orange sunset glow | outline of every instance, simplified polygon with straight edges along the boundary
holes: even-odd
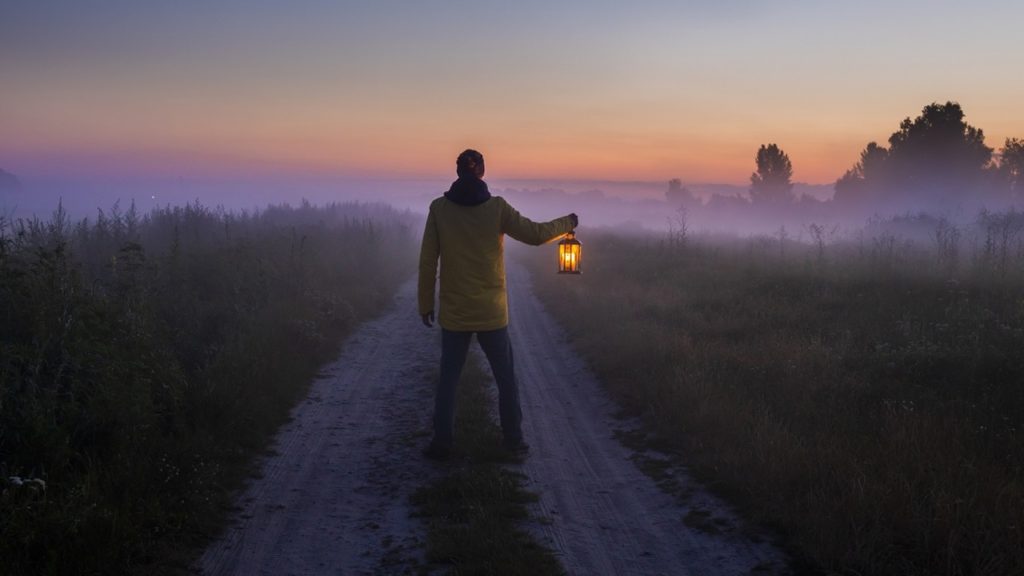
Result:
[[[666,2],[647,10],[570,3],[559,8],[529,3],[514,11],[489,2],[456,7],[347,3],[328,6],[181,9],[105,1],[95,6],[34,4],[17,7],[4,19],[0,60],[4,73],[4,105],[0,114],[0,158],[8,168],[29,176],[49,171],[75,173],[85,164],[94,172],[184,175],[260,173],[267,170],[363,177],[447,175],[453,150],[472,145],[487,150],[494,178],[626,180],[745,183],[758,145],[777,141],[793,160],[796,181],[830,184],[852,165],[866,141],[884,140],[898,122],[931,101],[957,100],[993,144],[1024,132],[1024,83],[1011,71],[1021,64],[1009,18],[993,17],[992,10],[1017,10],[1012,4],[972,5],[909,3],[890,8],[885,22],[869,16],[867,7],[808,7],[791,1],[772,8],[746,4],[677,6]]]

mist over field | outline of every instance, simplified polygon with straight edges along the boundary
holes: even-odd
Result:
[[[800,200],[783,210],[758,211],[750,206],[748,185],[696,183],[683,185],[693,196],[685,201],[670,200],[670,182],[549,181],[488,179],[492,193],[506,198],[525,216],[541,221],[573,212],[581,214],[583,226],[615,229],[625,233],[663,232],[676,225],[683,207],[690,231],[746,235],[776,232],[782,225],[797,233],[807,225],[822,224],[849,230],[860,228],[872,217],[927,213],[962,222],[973,220],[982,209],[999,210],[1014,204],[1006,202],[985,202],[977,197],[961,203],[939,205],[924,201],[891,202],[860,205],[853,209],[833,203],[833,185],[794,184],[794,192]],[[253,210],[276,204],[297,204],[304,200],[317,205],[339,202],[383,203],[424,216],[429,203],[449,189],[450,179],[362,179],[278,176],[267,178],[96,180],[19,179],[16,186],[0,187],[0,214],[9,220],[36,217],[47,219],[60,203],[72,219],[95,219],[99,211],[110,211],[116,203],[124,210],[133,203],[142,214],[153,209],[197,202],[208,207],[222,207],[230,211]]]
[[[117,201],[123,208],[134,201],[140,211],[195,202],[212,207],[222,206],[230,210],[252,209],[270,204],[297,203],[304,199],[314,204],[337,202],[383,202],[398,208],[425,214],[430,201],[446,192],[454,177],[429,179],[387,178],[362,179],[279,175],[263,178],[231,178],[115,179],[83,178],[77,179],[19,178],[16,186],[0,187],[0,209],[10,217],[48,217],[60,201],[75,218],[93,218],[98,209],[108,209]],[[677,206],[665,200],[669,182],[637,182],[487,179],[492,193],[503,196],[528,217],[541,219],[574,211],[586,212],[587,225],[631,229],[662,230]],[[747,186],[731,184],[696,183],[688,185],[698,200],[705,203],[715,197],[742,198],[748,195]],[[795,184],[798,193],[822,200],[832,197],[832,185]]]
[[[970,223],[984,213],[1012,210],[1024,201],[1024,140],[1008,137],[1001,145],[987,145],[983,130],[968,123],[964,109],[957,102],[927,104],[918,116],[905,118],[884,145],[869,141],[851,167],[831,184],[809,185],[793,181],[794,165],[786,151],[776,143],[761,144],[756,150],[748,185],[685,182],[679,178],[662,181],[546,180],[502,179],[500,170],[488,180],[491,193],[504,196],[526,216],[543,221],[572,212],[580,214],[582,225],[632,232],[679,230],[740,235],[763,234],[787,229],[799,239],[806,228],[828,229],[831,235],[858,229],[871,221],[924,214],[959,225]],[[27,177],[5,172],[0,175],[0,212],[7,220],[46,216],[60,203],[74,219],[91,218],[117,204],[124,208],[131,204],[142,213],[157,208],[193,203],[231,210],[255,210],[268,205],[308,202],[317,205],[341,202],[382,203],[423,215],[430,201],[447,191],[451,178],[352,178],[271,173],[256,177],[177,177],[67,178]],[[500,166],[500,156],[490,162]]]

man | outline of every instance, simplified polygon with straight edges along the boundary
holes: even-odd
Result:
[[[442,329],[441,371],[435,399],[433,440],[424,452],[428,458],[443,459],[449,455],[454,433],[455,391],[474,332],[488,360],[499,390],[499,410],[504,449],[521,454],[528,450],[521,431],[521,411],[511,345],[508,334],[508,313],[503,252],[504,234],[530,245],[541,245],[572,231],[579,224],[575,213],[544,223],[536,223],[522,216],[501,197],[491,195],[483,178],[485,172],[483,155],[474,150],[466,150],[458,156],[456,164],[458,178],[444,195],[431,203],[422,241],[419,268],[418,307],[424,324],[430,328],[434,320],[435,282],[439,258],[441,266],[438,322]]]

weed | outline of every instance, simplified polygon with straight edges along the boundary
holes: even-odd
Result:
[[[535,286],[583,354],[618,401],[686,459],[691,471],[738,505],[753,520],[781,530],[792,545],[825,571],[871,574],[1024,574],[1024,435],[1024,354],[1024,259],[1014,258],[1015,215],[996,216],[985,215],[977,227],[952,228],[916,218],[920,239],[904,237],[898,223],[866,229],[871,245],[812,236],[812,245],[791,242],[780,232],[772,243],[692,237],[683,254],[659,251],[659,240],[590,234],[586,274],[570,283],[547,272],[548,260],[534,259]],[[971,251],[958,246],[961,238],[979,234],[986,240]],[[708,525],[695,515],[692,524]]]
[[[183,551],[217,530],[229,506],[228,495],[244,479],[251,463],[325,361],[333,357],[344,335],[387,303],[396,286],[413,269],[412,217],[377,205],[334,205],[317,208],[305,203],[300,207],[273,206],[256,213],[228,213],[194,204],[156,210],[144,216],[115,207],[92,221],[71,222],[60,207],[50,220],[0,221],[0,477],[40,478],[46,489],[0,485],[0,574],[100,574],[181,572]]]

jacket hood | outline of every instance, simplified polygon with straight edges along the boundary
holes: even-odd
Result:
[[[477,206],[489,200],[491,196],[486,183],[482,180],[472,177],[460,178],[453,182],[448,192],[444,193],[444,197],[457,204],[465,206]]]

